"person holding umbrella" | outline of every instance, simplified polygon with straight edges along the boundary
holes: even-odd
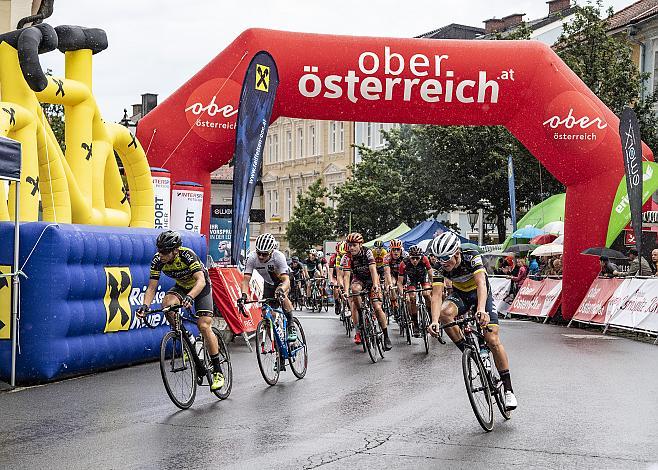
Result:
[[[599,261],[600,259],[600,267],[601,267],[600,271],[599,276],[604,277],[613,277],[615,276],[614,272],[618,270],[618,266],[610,261],[607,256],[600,256]]]
[[[627,273],[623,273],[618,271],[614,271],[614,275],[623,277],[646,276],[652,276],[652,271],[650,266],[646,259],[642,258],[639,254],[636,248],[631,248],[628,253],[628,256],[631,260],[629,271]]]

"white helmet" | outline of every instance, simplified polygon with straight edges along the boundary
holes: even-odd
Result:
[[[308,251],[309,255],[317,255],[317,253],[316,249],[312,248]]]
[[[460,247],[461,243],[459,237],[454,233],[450,231],[446,231],[434,238],[430,244],[430,251],[440,259],[446,259],[454,255]]]
[[[325,254],[321,251],[317,251],[317,256],[320,258],[322,258],[324,255]]]
[[[275,250],[278,244],[274,236],[270,233],[264,233],[259,236],[256,241],[255,247],[257,252],[266,253],[270,253]]]

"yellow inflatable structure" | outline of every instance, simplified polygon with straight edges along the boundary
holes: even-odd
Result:
[[[39,221],[39,200],[42,205],[42,220],[63,223],[153,228],[154,223],[154,195],[150,170],[143,148],[128,129],[118,124],[104,122],[92,92],[92,55],[108,47],[104,31],[73,26],[61,26],[54,29],[46,23],[0,35],[0,134],[22,143],[22,158],[19,221]],[[65,111],[65,151],[60,147],[42,109],[41,103],[61,104]],[[65,78],[44,75],[38,62],[38,55],[56,48],[63,52],[65,61]],[[0,185],[0,221],[15,220],[14,208],[15,188],[12,182],[7,196],[4,185]],[[123,163],[128,186],[125,188],[114,153]]]

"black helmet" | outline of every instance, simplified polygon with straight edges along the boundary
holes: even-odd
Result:
[[[169,251],[179,247],[182,245],[182,240],[181,236],[177,231],[168,230],[161,233],[156,240],[156,244],[158,251]]]
[[[291,260],[291,262],[297,263],[299,262],[299,258],[297,256],[293,256]]]

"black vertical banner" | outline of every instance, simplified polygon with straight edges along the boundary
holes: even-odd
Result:
[[[642,197],[643,187],[642,154],[640,130],[638,119],[634,111],[630,107],[625,107],[621,115],[619,132],[620,136],[625,168],[626,183],[631,215],[631,222],[635,236],[636,242],[636,248],[642,257]]]
[[[233,264],[238,265],[240,261],[240,253],[244,246],[249,214],[256,186],[261,172],[263,152],[275,97],[279,82],[276,65],[270,54],[261,50],[252,58],[246,73],[241,92],[237,122],[234,164],[232,210],[231,259]]]
[[[3,179],[13,181],[20,181],[21,161],[21,146],[20,142],[4,137],[0,137],[0,179]],[[12,112],[13,114],[13,109],[10,108]]]

